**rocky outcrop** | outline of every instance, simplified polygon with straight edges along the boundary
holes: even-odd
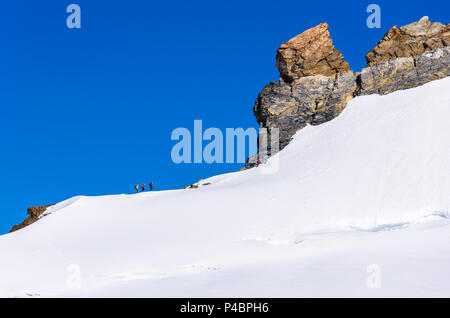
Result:
[[[438,48],[443,48],[450,45],[450,24],[444,25],[438,22],[431,23],[426,15],[418,21],[399,28],[395,26],[388,31],[383,38],[366,56],[367,66],[371,66],[378,63],[388,61],[396,58],[416,56],[420,55],[427,51],[432,51]]]
[[[412,88],[450,75],[450,24],[444,25],[438,22],[431,23],[427,16],[418,21],[399,28],[395,26],[390,29],[383,38],[366,56],[368,67],[362,70],[358,80],[361,90],[361,94],[387,94],[402,89]]]
[[[282,150],[290,141],[295,132],[308,124],[317,125],[335,118],[346,106],[357,86],[355,74],[349,70],[349,64],[343,60],[342,53],[334,48],[328,29],[328,23],[322,23],[317,26],[306,31],[281,45],[277,52],[276,64],[280,73],[280,80],[268,84],[259,95],[254,106],[254,114],[261,127],[259,138],[267,139],[266,143],[267,149],[259,149],[258,155],[247,159],[246,168],[256,166],[257,158],[264,160],[275,152],[270,148],[273,141],[270,130],[263,129],[277,127],[279,139],[276,148]]]
[[[358,82],[361,89],[361,94],[386,94],[397,90],[417,87],[430,81],[442,78],[450,75],[450,24],[444,25],[437,22],[432,23],[426,16],[416,22],[399,28],[395,26],[390,29],[383,38],[366,56],[368,67],[362,70]]]
[[[361,72],[359,80],[361,90],[361,94],[377,94],[384,95],[399,90],[411,88],[419,86],[434,80],[450,76],[450,46],[429,51],[417,56],[403,57],[398,58],[375,64],[373,66],[363,69]]]
[[[338,116],[352,98],[361,94],[385,94],[398,90],[415,87],[450,75],[450,57],[449,24],[431,23],[426,16],[418,21],[400,28],[392,27],[377,45],[366,55],[367,65],[360,73],[355,74],[349,70],[348,63],[344,61],[341,53],[333,47],[326,22],[321,24],[297,36],[280,46],[277,53],[276,64],[280,73],[279,81],[269,83],[258,96],[254,106],[254,114],[261,127],[260,138],[268,136],[270,145],[270,128],[279,128],[279,150],[283,149],[290,141],[293,135],[308,124],[317,125],[333,119]],[[270,150],[260,149],[257,155],[250,158],[246,164],[247,168],[254,166],[257,158],[264,160],[275,153]]]
[[[45,206],[41,206],[29,207],[27,211],[28,216],[24,221],[17,225],[13,226],[11,230],[10,229],[10,233],[16,231],[25,227],[37,221],[40,217],[46,210],[49,207],[53,205],[43,205]]]
[[[356,87],[355,75],[352,71],[348,71],[341,74],[329,77],[322,75],[317,75],[304,77],[297,79],[290,83],[287,83],[282,80],[268,84],[259,95],[254,107],[254,113],[258,122],[264,127],[277,127],[279,130],[279,148],[282,149],[287,145],[296,131],[304,127],[308,124],[317,125],[335,118],[345,107],[348,101],[351,99]]]
[[[334,48],[328,29],[328,23],[322,23],[317,26],[306,31],[296,36],[280,46],[277,52],[276,64],[281,76],[286,82],[290,82],[301,77],[322,74],[320,75],[331,76],[349,70],[349,64],[343,60],[342,53]]]

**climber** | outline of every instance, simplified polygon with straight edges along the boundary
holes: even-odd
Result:
[[[142,184],[141,187],[142,192],[146,191],[145,190],[145,184]]]
[[[259,167],[260,163],[260,159],[258,157],[257,162],[257,167]]]
[[[149,186],[150,190],[151,192],[153,188],[153,182],[150,182]]]
[[[138,185],[134,185],[136,186],[134,187],[136,191],[137,194],[139,190],[139,183]]]
[[[359,96],[360,94],[360,90],[358,85],[353,93],[353,97]]]

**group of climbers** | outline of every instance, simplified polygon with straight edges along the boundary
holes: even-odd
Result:
[[[137,194],[139,192],[139,188],[141,188],[141,192],[144,192],[146,189],[146,185],[144,184],[140,185],[138,184],[134,187]],[[153,182],[150,182],[149,185],[149,191],[152,191],[153,189]]]

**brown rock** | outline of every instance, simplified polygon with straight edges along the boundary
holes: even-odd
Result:
[[[30,215],[21,223],[12,227],[12,228],[9,233],[16,231],[25,227],[33,223],[38,220],[41,215],[45,212],[48,207],[53,206],[51,205],[46,205],[42,206],[29,207],[26,214]]]
[[[277,52],[276,64],[282,77],[285,81],[290,82],[298,78],[306,76],[317,75],[333,76],[336,74],[349,70],[349,66],[347,62],[343,61],[343,57],[342,53],[334,48],[328,29],[328,23],[322,23],[317,26],[306,31],[296,36],[280,46]]]
[[[418,21],[399,28],[395,26],[390,29],[379,43],[370,51],[366,55],[367,66],[371,66],[377,63],[383,62],[400,57],[416,56],[425,52],[448,46],[450,43],[450,24],[444,25],[438,22],[431,23],[426,16]]]

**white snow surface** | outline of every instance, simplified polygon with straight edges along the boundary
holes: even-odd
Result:
[[[291,143],[268,163],[257,168],[213,177],[203,181],[198,189],[165,191],[124,195],[72,198],[48,209],[45,217],[23,229],[0,237],[0,296],[7,297],[450,297],[450,77],[412,89],[395,92],[385,96],[373,95],[354,98],[338,118],[319,126],[309,126],[297,133]],[[279,158],[279,170],[271,174],[264,171]]]

